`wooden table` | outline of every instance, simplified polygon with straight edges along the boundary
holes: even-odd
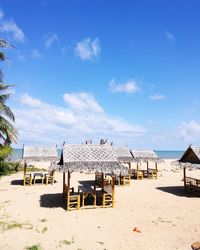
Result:
[[[36,179],[39,177],[42,181],[42,185],[44,182],[44,174],[40,173],[34,173],[33,178],[34,186],[36,181]]]
[[[86,206],[85,205],[85,198],[89,195],[91,195],[94,199],[93,207],[96,207],[96,190],[90,186],[80,186],[79,185],[78,190],[82,195],[82,207]]]

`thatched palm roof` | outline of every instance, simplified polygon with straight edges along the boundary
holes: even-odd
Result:
[[[98,171],[102,172],[111,173],[127,172],[127,168],[121,165],[120,164],[117,159],[114,153],[113,147],[112,146],[102,145],[94,145],[90,144],[92,145],[64,145],[62,151],[60,163],[62,165],[56,170],[65,171],[80,171],[84,170],[89,171]]]
[[[130,151],[127,147],[119,147],[113,146],[114,154],[120,163],[121,162],[131,162],[135,161]]]
[[[24,160],[39,161],[58,161],[58,156],[57,147],[36,147],[24,146],[23,149],[23,153],[22,157]]]
[[[180,159],[180,160],[173,162],[173,165],[177,165],[183,167],[191,167],[200,168],[200,147],[195,147],[190,145],[186,150]]]
[[[160,160],[159,158],[153,150],[143,151],[145,150],[131,150],[131,152],[134,158],[138,161],[150,161],[159,162]]]

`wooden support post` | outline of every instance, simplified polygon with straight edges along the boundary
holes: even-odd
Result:
[[[158,163],[156,161],[155,164],[156,172],[158,169]]]
[[[147,175],[149,178],[149,164],[147,160]]]
[[[184,167],[183,170],[183,174],[184,186],[185,191],[186,189],[186,167]]]
[[[63,195],[64,197],[65,187],[65,172],[63,172]]]
[[[114,185],[115,178],[116,177],[112,176],[112,208],[114,208],[115,194],[115,183]]]
[[[102,171],[102,190],[104,190],[104,173]]]
[[[70,172],[68,169],[68,173],[67,186],[68,186],[67,191],[67,209],[69,212],[70,208]]]

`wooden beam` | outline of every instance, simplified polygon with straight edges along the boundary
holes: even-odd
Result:
[[[112,208],[114,208],[115,194],[115,178],[116,177],[112,176]]]
[[[186,167],[184,167],[183,170],[183,174],[184,186],[185,191],[186,189]]]
[[[24,177],[26,175],[27,169],[27,164],[25,160],[24,165]]]
[[[147,175],[149,178],[149,162],[147,160]]]
[[[66,182],[65,178],[66,180],[65,176],[65,172],[63,172],[63,194],[64,196],[65,186],[65,180]]]

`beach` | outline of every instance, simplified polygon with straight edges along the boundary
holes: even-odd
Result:
[[[44,185],[38,184],[31,186],[22,186],[19,181],[23,179],[23,172],[0,178],[0,249],[25,249],[28,247],[39,244],[42,249],[103,250],[136,249],[149,250],[164,249],[169,250],[173,249],[186,250],[191,249],[191,244],[196,241],[200,241],[200,197],[192,196],[184,192],[183,183],[183,171],[177,169],[170,164],[172,160],[168,159],[158,165],[158,180],[145,179],[141,180],[131,180],[131,185],[123,187],[119,186],[115,186],[115,208],[88,208],[67,212],[65,203],[62,199],[62,174],[56,172],[55,178],[56,183],[52,185]],[[76,189],[80,180],[90,180],[94,179],[94,174],[72,173],[71,184]],[[200,170],[189,171],[188,176],[195,176],[200,178]],[[138,230],[134,231],[135,226]]]

